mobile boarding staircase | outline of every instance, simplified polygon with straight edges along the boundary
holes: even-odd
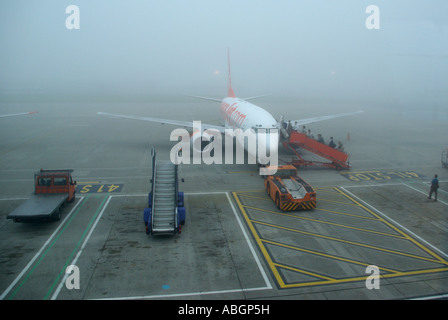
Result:
[[[151,190],[148,196],[148,208],[144,209],[143,217],[147,235],[166,235],[170,234],[181,233],[181,226],[185,224],[186,212],[184,205],[184,194],[178,190],[178,166],[169,161],[156,161],[156,151],[152,148],[152,171]]]
[[[298,158],[293,160],[291,164],[297,167],[304,166],[319,166],[335,168],[337,170],[348,169],[350,168],[349,161],[349,154],[343,152],[311,138],[305,134],[294,131],[289,135],[282,130],[283,137],[285,138],[282,142],[284,146],[294,152],[297,157]],[[318,156],[331,161],[329,162],[313,161],[305,160],[298,154],[297,148],[302,148]]]

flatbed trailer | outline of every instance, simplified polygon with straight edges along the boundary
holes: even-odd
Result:
[[[16,222],[28,221],[35,220],[59,220],[61,214],[60,212],[63,205],[68,198],[68,194],[54,194],[40,195],[32,194],[30,198],[24,203],[12,211],[7,217],[8,219],[12,219]]]
[[[47,220],[58,221],[61,217],[61,211],[63,206],[67,203],[75,200],[75,196],[76,182],[73,181],[71,174],[74,170],[44,170],[42,169],[34,175],[35,191],[26,202],[23,203],[8,214],[7,219],[12,219],[16,222],[22,222],[38,220]]]

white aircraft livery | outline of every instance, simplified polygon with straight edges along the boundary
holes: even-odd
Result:
[[[274,117],[266,110],[247,101],[248,100],[260,97],[259,96],[242,99],[236,97],[231,84],[230,55],[228,52],[228,96],[221,100],[213,98],[198,96],[192,96],[194,97],[214,101],[221,102],[220,112],[221,116],[222,126],[200,123],[200,129],[198,129],[197,123],[183,121],[141,116],[135,116],[98,112],[99,115],[146,121],[172,125],[180,127],[193,128],[193,133],[191,136],[191,141],[195,147],[194,140],[204,141],[201,133],[205,130],[217,131],[224,135],[228,135],[232,130],[239,129],[243,131],[252,130],[257,137],[256,147],[252,148],[249,146],[246,139],[236,139],[237,143],[248,152],[248,158],[255,159],[259,163],[266,164],[265,160],[260,159],[260,154],[259,150],[265,150],[265,156],[274,151],[278,155],[279,133],[281,122],[276,121]],[[297,122],[297,125],[303,125],[325,120],[361,113],[362,111],[344,113],[290,121],[293,123]],[[264,139],[257,138],[262,132]],[[276,139],[272,139],[271,134],[275,135]],[[197,135],[199,130],[201,134]]]

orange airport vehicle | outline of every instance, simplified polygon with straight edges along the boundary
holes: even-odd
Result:
[[[76,186],[76,180],[74,183],[71,173],[74,171],[70,169],[64,170],[45,170],[41,169],[39,172],[35,173],[34,178],[35,191],[28,200],[12,211],[6,218],[11,219],[16,222],[21,222],[35,220],[51,220],[58,221],[61,217],[61,209],[64,204],[75,200]]]
[[[276,166],[277,171],[274,174],[265,176],[264,184],[268,194],[275,203],[278,208],[284,211],[307,210],[313,210],[316,206],[316,193],[314,189],[300,177],[297,174],[297,169],[291,165]]]
[[[349,160],[349,154],[320,142],[309,137],[305,134],[293,131],[287,139],[282,141],[283,145],[288,148],[296,154],[297,159],[293,160],[292,164],[297,167],[305,166],[320,166],[334,168],[339,171],[343,169],[350,169]],[[297,151],[296,148],[302,148],[318,156],[328,160],[331,162],[325,162],[304,160]]]

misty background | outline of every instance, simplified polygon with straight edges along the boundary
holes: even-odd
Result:
[[[446,111],[448,107],[448,23],[446,17],[448,2],[444,0],[421,1],[409,0],[337,0],[282,0],[278,1],[256,0],[235,1],[207,0],[144,0],[47,1],[1,0],[0,5],[0,100],[4,102],[25,99],[53,99],[66,102],[76,100],[144,99],[152,95],[175,95],[192,94],[223,98],[227,92],[227,50],[230,49],[233,87],[237,96],[242,97],[267,94],[277,97],[295,97],[305,100],[356,101],[387,101],[402,105],[417,105]],[[380,30],[370,30],[365,27],[367,5],[377,5],[380,10]],[[65,23],[67,18],[66,7],[73,4],[80,8],[80,30],[67,30]]]

